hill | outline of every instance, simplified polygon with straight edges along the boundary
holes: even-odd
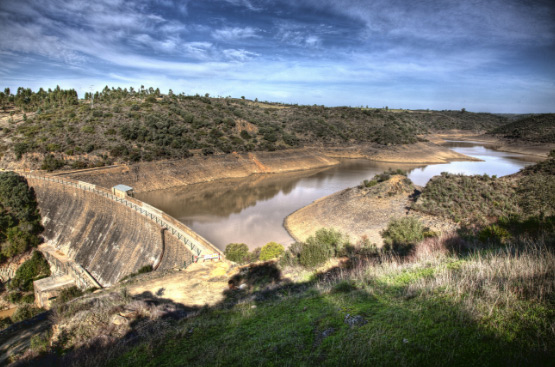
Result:
[[[215,154],[251,151],[270,151],[302,146],[340,146],[367,143],[379,145],[398,145],[416,143],[422,134],[443,129],[481,130],[496,128],[508,120],[497,115],[459,111],[417,111],[336,107],[287,105],[230,98],[212,98],[208,95],[161,94],[158,89],[111,89],[107,87],[101,93],[87,94],[83,100],[78,99],[76,91],[59,89],[35,92],[20,87],[15,95],[8,90],[0,94],[0,104],[3,110],[0,120],[0,153],[4,162],[25,159],[35,163],[36,168],[55,170],[63,167],[82,168],[106,165],[115,162],[129,163],[174,158],[186,158],[194,154]]]
[[[501,136],[505,138],[538,143],[555,143],[555,114],[543,114],[539,115],[534,115],[523,118],[491,130],[488,134]]]

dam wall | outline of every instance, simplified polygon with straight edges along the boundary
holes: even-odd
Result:
[[[136,271],[146,265],[151,265],[156,269],[168,269],[176,267],[182,267],[185,261],[190,262],[193,255],[201,255],[221,252],[206,240],[186,226],[160,210],[131,197],[119,198],[115,196],[108,190],[86,182],[32,174],[23,174],[36,194],[45,229],[43,235],[48,243],[84,269],[96,281],[104,287],[112,285],[125,276]]]

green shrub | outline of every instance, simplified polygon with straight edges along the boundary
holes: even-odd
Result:
[[[5,317],[7,318],[0,318],[0,330],[2,330],[8,327],[14,323],[10,317]]]
[[[356,250],[355,250],[357,254],[364,256],[375,256],[379,255],[379,250],[376,244],[370,242],[370,241],[367,236],[363,236],[359,242],[357,244]]]
[[[35,297],[33,293],[30,293],[25,295],[21,298],[21,302],[23,303],[26,303],[31,304],[35,302]]]
[[[259,259],[262,261],[265,261],[280,257],[284,252],[284,248],[282,245],[275,242],[270,242],[263,246],[261,250]]]
[[[405,253],[414,245],[424,239],[424,235],[423,234],[425,229],[419,220],[414,217],[407,216],[397,219],[392,219],[389,223],[386,229],[381,232],[381,235],[384,240],[384,243],[400,253]]]
[[[27,304],[26,304],[17,308],[17,309],[11,318],[13,322],[18,322],[31,318],[44,311],[43,309],[35,307],[31,305]]]
[[[35,235],[31,233],[22,231],[19,227],[11,227],[6,230],[6,238],[7,240],[4,244],[3,242],[1,251],[3,255],[9,258],[22,253],[34,247],[38,246],[39,242],[39,238]]]
[[[249,254],[249,250],[247,245],[243,243],[229,243],[226,247],[224,254],[227,259],[231,261],[239,263],[243,263],[246,261]]]
[[[485,227],[479,232],[478,236],[479,240],[485,243],[503,244],[511,237],[510,233],[504,228],[496,224],[492,224]]]
[[[7,301],[13,304],[17,304],[21,302],[22,298],[22,293],[17,291],[15,292],[11,292],[7,294],[5,298],[6,300]]]
[[[258,247],[249,252],[245,260],[246,263],[250,263],[258,261],[260,257],[261,249],[262,248]]]
[[[31,291],[33,288],[33,281],[45,277],[50,276],[50,269],[48,263],[39,251],[35,251],[30,259],[26,261],[18,268],[14,277],[9,284],[9,289],[17,289],[23,291]]]
[[[367,187],[372,187],[378,184],[378,181],[374,179],[373,180],[369,180],[365,179],[359,186],[361,188],[365,188],[363,187],[369,188]]]
[[[41,165],[41,170],[53,171],[64,166],[64,161],[56,158],[51,154],[46,154]]]
[[[153,269],[152,265],[145,265],[139,269],[137,273],[140,274],[151,272],[153,271]]]
[[[33,352],[41,354],[47,351],[49,347],[50,343],[51,336],[52,336],[50,331],[35,335],[34,334],[31,338],[30,343],[30,347]]]
[[[72,299],[79,297],[83,295],[83,291],[81,291],[78,287],[74,286],[68,288],[64,288],[60,293],[56,299],[56,303],[59,304],[65,303]]]
[[[301,250],[299,256],[299,263],[303,266],[307,268],[314,268],[319,266],[326,262],[331,257],[330,254],[329,249],[316,243],[307,243],[302,244]]]
[[[279,263],[281,267],[290,266],[294,266],[299,265],[299,260],[301,251],[304,244],[299,242],[293,242],[295,243],[291,244],[287,250],[281,258]]]
[[[328,258],[334,256],[339,256],[343,254],[344,247],[349,242],[347,237],[340,232],[332,228],[328,229],[322,228],[317,230],[314,235],[309,237],[306,241],[307,243],[316,244],[320,246],[326,250],[329,254]]]

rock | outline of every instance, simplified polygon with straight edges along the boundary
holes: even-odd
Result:
[[[119,315],[127,319],[132,318],[134,318],[138,316],[138,311],[134,310],[125,310],[121,312],[120,311]]]
[[[247,284],[246,283],[242,283],[244,284],[241,284],[238,288],[242,290],[247,288]]]
[[[352,316],[349,314],[348,313],[345,317],[344,322],[346,323],[352,328],[356,326],[361,326],[367,323],[367,322],[362,316],[358,315]]]
[[[111,323],[115,325],[121,325],[126,324],[128,320],[124,317],[123,317],[118,314],[114,315],[113,315],[111,319]]]

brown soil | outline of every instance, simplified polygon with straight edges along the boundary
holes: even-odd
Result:
[[[381,246],[383,242],[380,233],[392,218],[402,217],[408,214],[418,216],[425,225],[437,232],[447,232],[455,228],[455,224],[443,221],[433,217],[409,211],[410,200],[409,196],[414,193],[414,186],[403,182],[405,176],[393,176],[390,180],[369,188],[349,188],[320,199],[288,216],[285,220],[284,224],[289,233],[298,241],[304,241],[321,228],[334,228],[344,233],[349,234],[352,242],[356,242],[365,235],[371,242]]]
[[[431,164],[447,163],[451,161],[480,161],[478,159],[455,152],[447,148],[432,142],[420,142],[414,144],[383,147],[384,146],[377,147],[374,145],[361,145],[349,147],[333,148],[326,148],[325,153],[328,157],[340,158],[363,158],[375,161],[391,163]]]
[[[225,261],[203,261],[189,265],[185,270],[169,272],[165,274],[154,272],[150,279],[142,277],[136,281],[132,280],[123,284],[131,295],[139,295],[146,292],[164,299],[168,299],[186,306],[199,306],[208,305],[212,306],[220,302],[224,299],[224,292],[228,287],[228,281],[230,277],[236,273],[238,267],[234,267],[231,262]]]

